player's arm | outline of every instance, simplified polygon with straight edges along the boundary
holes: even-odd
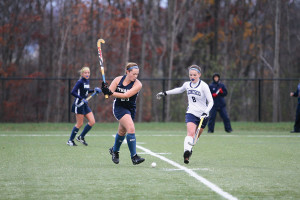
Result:
[[[75,97],[80,99],[81,101],[83,98],[77,94],[78,89],[80,88],[82,83],[79,81],[77,81],[77,82],[73,88],[71,92],[71,96],[72,95]]]
[[[175,88],[174,89],[162,92],[160,92],[156,95],[157,99],[162,99],[160,98],[167,95],[171,95],[183,93],[185,90],[186,92],[186,84],[188,83],[184,83],[181,87]]]
[[[214,102],[212,96],[212,95],[208,86],[209,85],[205,85],[203,88],[203,91],[205,95],[207,102],[208,102],[206,110],[203,112],[208,113],[209,113],[214,104]]]
[[[113,92],[113,90],[111,90],[112,92],[112,96],[116,97],[117,98],[126,99],[131,97],[138,93],[141,89],[142,87],[142,83],[138,80],[137,79],[131,89],[124,93]]]
[[[112,93],[116,91],[115,90],[117,89],[118,82],[119,83],[122,78],[122,76],[119,76],[115,78],[112,82],[109,87],[109,89]]]

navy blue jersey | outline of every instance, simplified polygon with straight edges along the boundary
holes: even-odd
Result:
[[[135,109],[136,107],[136,101],[138,94],[138,93],[127,99],[115,98],[114,103],[114,107],[119,106],[121,106],[127,109]],[[125,93],[129,90],[131,89],[135,82],[135,81],[130,82],[128,85],[124,86],[123,83],[123,82],[126,77],[126,75],[124,75],[120,81],[115,91],[116,92],[121,93]]]
[[[221,87],[223,91],[222,95],[221,93],[218,93],[217,97],[213,98],[214,102],[214,107],[221,107],[226,106],[226,104],[224,98],[227,94],[227,90],[224,84],[219,81],[217,82],[213,81],[209,86],[210,90],[212,94],[217,92]]]
[[[82,99],[86,99],[88,95],[88,93],[92,93],[94,91],[90,89],[89,80],[82,77],[76,83],[74,87],[71,92],[71,94],[75,97],[74,104],[76,105],[80,104]]]

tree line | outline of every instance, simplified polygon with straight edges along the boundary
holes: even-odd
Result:
[[[111,78],[123,74],[126,62],[130,61],[137,62],[140,67],[140,78],[167,78],[166,90],[178,86],[183,83],[171,80],[178,78],[187,78],[187,67],[192,64],[198,64],[202,66],[203,72],[202,78],[210,78],[214,72],[220,73],[222,78],[230,79],[241,78],[268,78],[272,79],[287,78],[299,78],[300,72],[299,62],[300,38],[299,24],[300,16],[300,0],[294,0],[143,0],[28,0],[24,1],[16,0],[0,1],[0,42],[1,46],[0,59],[0,77],[37,77],[41,78],[66,77],[78,77],[78,70],[84,65],[90,66],[93,78],[101,79],[97,57],[96,41],[102,37],[106,43],[102,45],[106,77]],[[41,85],[36,85],[36,92],[31,93],[29,87],[27,92],[22,89],[18,91],[19,87],[26,87],[27,81],[18,80],[2,86],[5,90],[5,96],[2,102],[5,108],[13,110],[18,102],[28,98],[28,101],[45,109],[45,121],[59,121],[65,111],[58,107],[67,102],[62,93],[69,93],[64,81],[49,81]],[[272,121],[280,121],[283,111],[281,105],[289,102],[280,98],[282,89],[278,80],[263,86],[263,91],[272,97],[270,101],[272,106],[267,110],[272,114]],[[151,84],[143,89],[139,99],[139,120],[142,121],[143,108],[151,107],[151,113],[159,108],[148,96],[153,96],[157,89],[157,84]],[[251,98],[248,94],[258,94],[257,87],[248,87],[246,82],[245,88],[241,87],[239,103],[246,107]],[[173,112],[171,99],[167,96],[165,112],[167,121],[172,120]],[[234,103],[234,96],[228,95],[227,102]],[[43,91],[47,91],[47,95],[41,97],[37,95]],[[17,90],[19,95],[12,100],[12,96]],[[233,89],[239,86],[230,84]],[[289,89],[297,86],[290,84]]]

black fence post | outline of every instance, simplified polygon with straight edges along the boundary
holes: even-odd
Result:
[[[263,80],[259,79],[258,80],[258,121],[261,122],[261,81]]]
[[[70,111],[71,105],[71,96],[70,92],[71,84],[71,80],[69,77],[68,82],[68,121],[70,124],[71,120],[71,109]]]
[[[162,117],[162,121],[165,122],[165,108],[166,98],[163,98],[163,102]],[[165,79],[163,79],[162,82],[163,88],[162,86],[163,91],[162,89],[163,93],[165,90]]]

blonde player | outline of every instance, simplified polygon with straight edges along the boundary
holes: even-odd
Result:
[[[181,87],[166,91],[160,92],[156,95],[158,100],[162,97],[168,95],[180,94],[186,91],[188,98],[188,106],[185,119],[187,126],[187,135],[184,141],[184,152],[183,156],[185,165],[189,163],[189,159],[192,154],[192,149],[193,139],[195,135],[195,132],[200,122],[200,118],[204,118],[199,134],[200,136],[207,123],[208,119],[208,115],[213,105],[213,99],[208,85],[204,81],[200,80],[201,74],[201,68],[196,65],[191,65],[189,68],[189,75],[190,81],[184,83]]]

